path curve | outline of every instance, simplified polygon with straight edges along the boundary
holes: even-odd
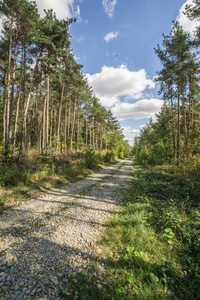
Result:
[[[130,181],[132,168],[132,159],[126,159],[117,164],[104,169],[97,173],[89,176],[83,180],[67,185],[60,189],[56,189],[37,199],[33,199],[15,206],[0,216],[0,300],[14,300],[31,299],[50,300],[61,299],[59,295],[63,287],[61,283],[67,281],[68,273],[77,272],[88,266],[92,253],[92,245],[103,233],[106,220],[112,216],[114,212],[118,211],[120,207],[124,189],[128,187]]]

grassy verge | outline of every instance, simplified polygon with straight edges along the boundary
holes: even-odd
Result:
[[[17,162],[14,157],[12,161],[0,162],[0,213],[11,206],[15,203],[39,196],[40,193],[46,192],[51,189],[60,187],[66,184],[71,183],[84,178],[96,170],[98,170],[103,167],[117,162],[116,158],[111,157],[111,161],[104,162],[103,157],[99,153],[89,152],[85,153],[80,153],[54,156],[50,154],[39,156],[34,153],[25,158],[20,165]]]
[[[122,209],[107,225],[106,233],[99,243],[102,253],[94,257],[91,267],[75,275],[70,276],[63,292],[67,299],[121,299],[189,299],[199,299],[200,281],[200,208],[199,198],[200,186],[199,179],[185,174],[171,174],[170,169],[152,170],[136,169],[133,174],[133,178],[130,190],[126,193],[125,203]]]

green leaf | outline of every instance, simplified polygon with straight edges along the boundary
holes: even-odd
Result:
[[[131,246],[127,247],[127,249],[126,249],[128,253],[132,253],[134,251],[134,247],[129,247]]]

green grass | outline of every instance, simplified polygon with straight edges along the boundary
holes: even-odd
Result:
[[[199,293],[200,287],[200,206],[199,199],[200,183],[198,178],[180,174],[171,174],[170,169],[154,170],[137,169],[133,174],[132,184],[125,197],[125,204],[122,209],[107,225],[106,233],[99,242],[99,246],[103,245],[103,254],[93,258],[93,266],[76,275],[70,277],[64,291],[65,299],[115,299],[136,299],[140,300],[147,299],[200,299]]]

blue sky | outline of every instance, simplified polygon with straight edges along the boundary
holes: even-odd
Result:
[[[114,115],[119,121],[124,130],[124,134],[132,146],[134,136],[139,133],[139,129],[147,123],[151,117],[155,119],[155,114],[159,112],[162,104],[161,98],[158,94],[158,85],[153,81],[157,71],[161,70],[161,66],[153,48],[162,43],[163,38],[161,34],[169,35],[172,25],[172,21],[178,19],[185,30],[192,33],[196,24],[188,20],[182,13],[185,3],[192,3],[192,0],[139,0],[44,0],[36,0],[41,16],[43,9],[53,8],[58,18],[77,17],[77,22],[71,25],[70,29],[71,39],[71,46],[77,62],[83,65],[82,71],[86,76],[96,95],[104,106],[111,109]]]

